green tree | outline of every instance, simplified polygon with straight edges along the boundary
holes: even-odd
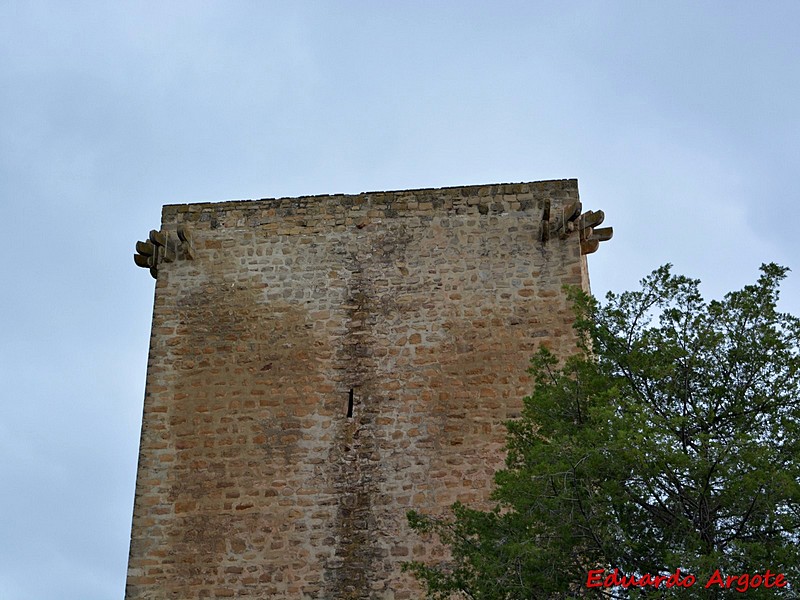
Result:
[[[493,511],[481,511],[457,504],[450,519],[443,520],[411,512],[408,520],[416,531],[438,535],[453,558],[442,564],[409,563],[406,567],[425,585],[428,598],[466,597],[480,600],[593,597],[632,598],[698,598],[726,596],[734,591],[703,587],[718,568],[723,576],[771,572],[783,574],[788,586],[751,589],[759,597],[798,597],[800,588],[800,319],[777,311],[779,284],[788,269],[763,264],[758,282],[726,295],[723,300],[704,301],[698,290],[699,281],[671,274],[669,264],[642,280],[642,290],[608,295],[604,304],[581,292],[571,291],[581,352],[561,363],[544,348],[532,359],[533,393],[525,399],[522,417],[508,423],[507,467],[496,474]],[[697,577],[691,588],[642,586],[587,588],[588,573],[595,568],[637,578],[675,573]],[[744,586],[739,578],[731,586]]]

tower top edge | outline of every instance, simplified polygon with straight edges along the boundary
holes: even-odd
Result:
[[[531,193],[535,195],[551,192],[578,196],[578,179],[572,178],[547,180],[531,182],[480,184],[474,185],[363,192],[358,194],[325,194],[291,197],[263,198],[191,203],[170,203],[163,206],[164,213],[215,211],[231,209],[258,209],[267,206],[284,206],[308,203],[335,204],[348,205],[366,203],[373,199],[390,202],[392,197],[400,199],[406,196],[414,196],[418,197],[433,196],[440,198],[447,197],[492,196],[511,194],[522,194]]]

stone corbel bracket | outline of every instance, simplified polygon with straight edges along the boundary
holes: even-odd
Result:
[[[195,257],[195,251],[190,230],[184,225],[180,225],[177,229],[177,234],[181,243],[180,248],[184,257],[189,260],[193,260]]]
[[[597,228],[604,220],[604,211],[588,211],[582,214],[582,205],[578,200],[564,206],[563,210],[557,211],[551,211],[550,200],[545,201],[542,222],[542,234],[541,239],[543,243],[547,243],[552,235],[558,235],[561,240],[565,239],[577,230],[579,234],[581,254],[586,255],[594,252],[598,249],[600,242],[610,240],[613,236],[613,228],[609,227],[603,228]]]
[[[179,258],[190,260],[194,259],[195,254],[190,231],[182,224],[177,231],[177,238],[168,231],[161,231],[151,230],[147,241],[136,241],[136,252],[133,256],[136,265],[143,268],[148,268],[152,277],[157,278],[159,264],[165,262],[170,263]]]
[[[581,255],[592,254],[598,249],[600,242],[607,241],[613,237],[613,228],[609,227],[599,228],[598,225],[602,224],[604,217],[603,211],[588,211],[580,216],[577,221],[580,234]]]

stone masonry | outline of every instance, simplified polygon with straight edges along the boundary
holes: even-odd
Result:
[[[402,599],[420,596],[415,581],[399,569],[405,560],[443,557],[442,548],[408,530],[405,515],[410,508],[441,515],[456,500],[485,506],[495,471],[503,464],[504,422],[517,416],[529,385],[526,367],[538,346],[545,345],[563,357],[576,349],[564,284],[589,288],[585,256],[612,232],[597,228],[603,213],[581,212],[575,179],[530,183],[164,206],[161,229],[137,245],[136,263],[151,270],[156,286],[126,596],[126,600],[215,598]]]

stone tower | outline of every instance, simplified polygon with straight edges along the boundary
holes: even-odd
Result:
[[[519,415],[522,397],[529,392],[528,360],[540,344],[563,356],[576,349],[563,285],[589,287],[585,256],[611,235],[610,228],[597,229],[603,212],[582,213],[575,179],[530,183],[164,206],[161,228],[137,245],[136,264],[149,268],[156,285],[126,596],[127,600],[211,598],[396,599],[416,597],[416,583],[399,570],[403,561],[441,556],[441,548],[420,539],[405,525],[407,509],[441,514],[455,501],[485,503],[495,470],[503,464],[504,421]]]

